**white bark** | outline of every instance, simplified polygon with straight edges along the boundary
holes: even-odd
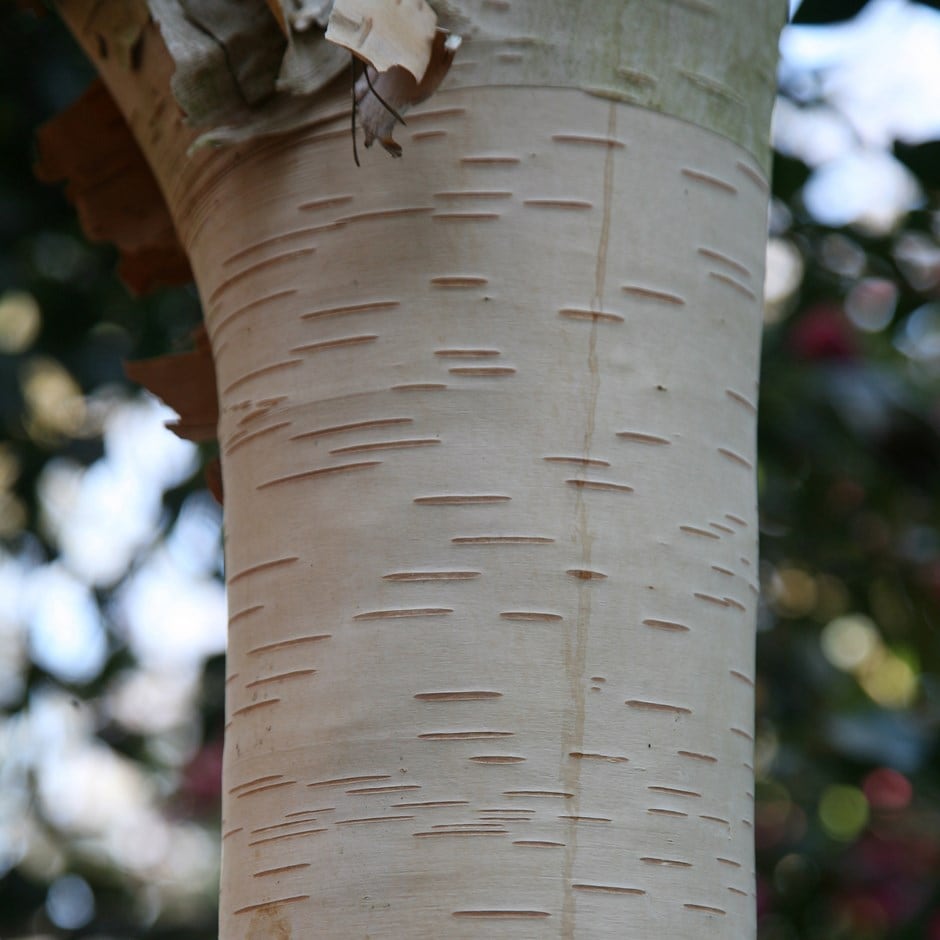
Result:
[[[345,132],[321,133],[265,147],[207,186],[186,223],[220,375],[230,617],[221,936],[427,937],[513,936],[648,937],[667,924],[670,937],[749,936],[754,918],[751,815],[752,640],[755,587],[754,416],[766,187],[751,158],[728,141],[676,120],[574,92],[529,89],[461,91],[439,96],[411,121],[406,160],[353,167]]]
[[[758,67],[761,87],[729,88],[767,41],[768,3],[751,22],[731,16],[742,4],[682,0],[625,24],[649,37],[640,69],[623,57],[625,13],[597,3],[598,23],[570,22],[595,55],[586,77],[556,28],[539,42],[537,4],[466,0],[472,36],[452,87],[409,116],[401,162],[371,152],[360,171],[352,164],[347,119],[335,97],[317,105],[315,125],[281,138],[183,157],[186,136],[171,108],[141,108],[109,62],[100,64],[157,171],[197,276],[219,376],[230,623],[221,932],[223,938],[700,937],[754,936],[751,747],[756,548],[754,427],[767,188],[763,174],[769,74]],[[574,87],[471,87],[528,58],[545,66],[535,86],[571,69]],[[668,39],[679,36],[696,69],[669,67]],[[668,113],[631,107],[607,79],[641,88],[643,103]],[[160,65],[144,54],[144,96],[165,84]]]

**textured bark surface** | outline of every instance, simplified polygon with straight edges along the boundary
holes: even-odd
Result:
[[[577,88],[602,98],[636,104],[710,128],[744,146],[767,172],[770,158],[767,125],[773,100],[776,36],[787,16],[784,0],[622,0],[615,2],[588,0],[432,0],[440,25],[462,36],[465,45],[445,83],[449,89],[499,85]],[[236,39],[244,45],[247,31],[256,54],[283,55],[282,35],[272,20],[263,38],[252,26],[253,4],[221,4],[213,0],[148,0],[179,67],[174,84],[186,111],[205,126],[216,126],[202,138],[208,142],[230,142],[301,125],[329,114],[329,99],[314,95],[343,69],[342,50],[323,39],[311,11],[286,18],[294,28],[276,81],[271,70],[268,82],[282,93],[259,109],[245,110],[239,57],[221,55]],[[202,29],[195,29],[183,14],[186,8],[201,10]],[[316,1],[310,8],[325,12],[330,4]],[[89,3],[93,0],[65,0],[70,3]]]
[[[754,412],[766,187],[751,158],[727,141],[673,119],[573,92],[496,89],[442,94],[410,123],[409,160],[354,169],[344,132],[302,135],[244,157],[201,192],[184,232],[204,298],[219,378],[231,621],[225,771],[222,936],[421,937],[648,937],[668,924],[669,937],[750,936],[754,914],[751,814],[752,633],[755,604]]]
[[[751,737],[755,560],[754,413],[767,190],[760,168],[764,152],[695,126],[710,95],[757,141],[767,135],[773,3],[735,24],[736,3],[676,2],[650,13],[645,36],[675,39],[689,63],[662,53],[656,74],[626,58],[621,4],[595,4],[566,45],[534,4],[469,0],[437,5],[468,22],[479,55],[464,60],[465,86],[498,81],[514,87],[454,87],[410,115],[401,162],[371,153],[360,171],[351,163],[347,90],[322,96],[305,130],[216,152],[186,150],[193,137],[166,96],[169,71],[147,27],[132,81],[114,60],[97,63],[155,170],[197,278],[216,366],[226,502],[226,548],[230,614],[221,937],[313,937],[607,937],[748,938],[754,933]],[[653,96],[686,82],[684,120],[630,106],[600,91],[535,87],[607,44],[615,49],[604,61]],[[725,95],[728,57],[761,79]],[[85,12],[93,0],[67,0],[66,9]]]

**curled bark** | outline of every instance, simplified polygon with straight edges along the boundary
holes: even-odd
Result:
[[[66,197],[75,205],[83,229],[89,240],[114,242],[120,254],[119,274],[133,292],[141,295],[157,287],[186,283],[192,280],[188,259],[176,236],[174,225],[156,180],[138,144],[104,84],[97,80],[73,105],[43,126],[38,133],[38,159],[35,171],[40,180],[51,183],[64,181]]]

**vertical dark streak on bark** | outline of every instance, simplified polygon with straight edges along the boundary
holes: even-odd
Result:
[[[578,610],[574,636],[569,641],[567,663],[571,695],[575,711],[562,762],[565,789],[573,794],[574,806],[572,812],[578,814],[580,807],[580,788],[581,762],[570,758],[568,754],[582,751],[585,721],[585,678],[587,650],[591,619],[592,586],[589,581],[580,581],[578,591]],[[594,311],[603,311],[613,190],[614,148],[608,147],[605,154],[603,177],[603,212],[597,250],[594,293],[591,306]],[[597,357],[597,341],[598,319],[591,321],[588,344],[586,421],[582,451],[587,458],[592,452],[600,380]],[[573,827],[565,849],[562,924],[561,936],[567,940],[573,940],[575,925],[574,869],[578,846],[577,827]],[[582,569],[591,570],[592,542],[584,491],[579,486],[576,498],[576,514],[582,551]],[[616,103],[609,104],[607,135],[609,139],[616,139]]]

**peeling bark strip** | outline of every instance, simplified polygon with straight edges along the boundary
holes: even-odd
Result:
[[[44,125],[37,135],[38,161],[35,174],[45,182],[66,182],[66,196],[77,209],[84,233],[92,240],[114,242],[120,254],[119,274],[131,290],[141,295],[158,287],[183,284],[192,279],[188,260],[177,238],[172,219],[158,184],[138,144],[104,84],[96,80],[75,103]],[[122,6],[139,11],[143,6],[128,2]],[[141,30],[132,31],[135,47]]]
[[[448,78],[451,88],[479,86],[484,80],[492,86],[540,86],[582,90],[599,98],[651,108],[712,129],[755,153],[759,167],[769,168],[769,150],[766,132],[772,93],[775,42],[757,41],[783,26],[786,4],[732,0],[717,5],[700,0],[673,0],[667,20],[648,20],[631,7],[592,0],[568,0],[555,20],[525,0],[417,0],[338,0],[329,35],[344,44],[330,42],[321,30],[327,25],[331,4],[326,0],[267,0],[267,4],[224,4],[187,0],[185,6],[197,15],[188,19],[174,0],[148,0],[176,61],[175,90],[184,111],[197,123],[215,128],[205,135],[205,143],[232,142],[321,120],[333,102],[321,91],[349,65],[347,48],[379,69],[398,70],[416,81],[433,70],[433,64],[423,69],[428,28],[434,28],[429,6],[439,12],[439,26],[465,37],[467,47]],[[572,126],[554,128],[556,138],[598,147],[613,135]],[[737,174],[755,188],[767,184],[748,162],[741,159]],[[245,103],[276,91],[273,107],[237,114]],[[577,50],[571,55],[572,22],[591,25],[577,30]],[[669,56],[663,56],[658,32],[668,30]],[[311,96],[315,105],[303,107],[292,96]]]
[[[195,335],[195,348],[193,352],[168,355],[125,363],[125,373],[131,380],[144,386],[147,390],[156,395],[177,412],[179,419],[166,425],[179,436],[194,441],[206,441],[214,439],[217,433],[218,411],[215,370],[208,339],[203,327]]]
[[[409,72],[416,81],[420,81],[428,68],[437,22],[434,12],[424,0],[411,0],[406,4],[400,3],[390,4],[385,0],[335,0],[326,31],[327,39],[350,50],[380,72],[399,67]]]

